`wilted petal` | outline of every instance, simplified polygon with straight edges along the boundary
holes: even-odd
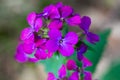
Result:
[[[68,32],[65,37],[64,40],[66,43],[72,44],[76,44],[78,41],[78,35],[74,32]]]
[[[67,69],[69,70],[73,70],[77,68],[76,62],[73,60],[68,60],[66,64]]]
[[[33,42],[34,40],[34,35],[31,29],[32,28],[24,28],[21,33],[20,38],[22,40],[26,42],[27,43]]]
[[[35,27],[34,25],[35,32],[38,32],[39,30],[42,26],[42,19],[41,18],[37,18],[35,22]]]
[[[52,20],[48,26],[50,29],[61,29],[63,24],[62,21],[58,20]]]
[[[67,21],[68,25],[72,26],[76,26],[80,24],[81,22],[81,20],[80,15],[74,15],[74,16],[67,19],[66,18],[66,23]]]
[[[58,47],[59,45],[56,40],[51,40],[51,39],[47,41],[46,44],[46,49],[50,52],[54,52],[58,50]]]
[[[69,16],[73,13],[73,9],[69,6],[63,6],[60,10],[62,17],[65,18]]]
[[[57,80],[54,75],[54,74],[50,72],[49,71],[47,80]]]
[[[62,33],[57,29],[51,29],[48,33],[48,34],[51,40],[52,39],[61,39],[62,35]]]
[[[79,80],[79,76],[78,72],[73,72],[69,78],[68,80]]]
[[[70,56],[74,53],[74,49],[72,45],[66,44],[61,44],[60,49],[59,47],[59,52],[64,56]]]
[[[99,41],[100,40],[98,35],[90,32],[88,33],[86,38],[88,39],[86,40],[93,44]]]
[[[47,54],[46,53],[43,49],[39,48],[36,50],[35,56],[37,59],[42,60],[46,59],[47,58]]]
[[[91,24],[91,20],[90,17],[86,16],[83,16],[81,20],[80,28],[86,33],[89,31],[89,28]]]
[[[64,78],[65,77],[67,73],[65,65],[62,65],[58,71],[58,75],[60,78]]]
[[[24,43],[23,45],[23,49],[25,53],[30,54],[32,54],[35,49],[35,44],[33,43]]]
[[[84,80],[92,80],[92,73],[87,71],[85,71],[84,74]]]
[[[85,57],[83,57],[82,61],[84,69],[85,68],[91,66],[92,66],[92,62],[90,61]]]
[[[36,13],[34,12],[32,12],[28,14],[27,18],[28,24],[32,27],[33,27],[36,16]]]
[[[18,62],[23,63],[27,61],[28,59],[27,55],[24,53],[23,49],[22,44],[19,44],[17,48],[16,55],[15,53],[15,58]]]

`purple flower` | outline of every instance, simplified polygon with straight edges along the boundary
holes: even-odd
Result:
[[[87,41],[93,44],[99,41],[99,36],[91,32],[89,32],[90,24],[91,26],[91,20],[88,16],[84,16],[83,18],[82,16],[80,27],[84,32],[85,35],[86,33],[86,37]]]
[[[92,80],[92,73],[88,71],[85,71],[84,74],[84,80]]]
[[[50,38],[47,42],[46,45],[46,49],[47,47],[48,51],[52,52],[56,52],[57,50],[64,56],[69,56],[73,54],[74,52],[74,46],[78,41],[78,35],[74,32],[69,32],[64,36],[66,37],[62,38],[62,33],[58,30],[56,29],[52,30],[54,29],[50,30],[48,34]]]
[[[77,47],[77,58],[80,62],[82,60],[83,56],[83,54],[87,51],[87,47],[83,42],[78,49]]]
[[[67,61],[66,66],[68,70],[74,70],[78,67],[77,66],[75,61],[70,59],[70,60]]]
[[[36,13],[34,12],[30,12],[32,13],[28,14],[27,19],[28,23],[30,26],[30,27],[23,29],[20,36],[20,39],[26,42],[26,43],[30,43],[34,41],[34,32],[38,32],[39,30],[42,26],[42,19],[40,18],[36,18]]]
[[[92,62],[88,60],[85,56],[83,56],[82,63],[84,68],[91,66],[92,66]]]
[[[67,79],[70,80],[79,80],[79,73],[77,72],[73,72],[69,78]]]
[[[56,78],[53,73],[49,72],[48,75],[48,76],[47,80],[59,80],[60,78],[60,80],[65,78],[67,73],[66,68],[65,64],[64,66],[63,64],[58,71],[58,74],[59,78]]]

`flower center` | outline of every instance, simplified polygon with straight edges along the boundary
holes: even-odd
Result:
[[[62,38],[59,42],[60,44],[64,42],[63,41]]]

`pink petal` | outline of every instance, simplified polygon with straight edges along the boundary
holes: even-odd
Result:
[[[61,8],[63,5],[63,3],[62,2],[58,2],[56,5],[57,8]]]
[[[28,14],[27,18],[28,24],[32,27],[33,27],[36,16],[36,13],[34,12],[32,12]]]
[[[58,74],[60,78],[64,78],[65,77],[67,73],[65,65],[62,65],[60,69],[58,70]]]
[[[48,26],[50,29],[61,29],[63,24],[62,21],[58,20],[52,20]]]
[[[45,60],[47,57],[47,55],[45,51],[39,48],[39,49],[36,50],[35,57],[40,60]]]
[[[68,32],[65,37],[64,39],[66,43],[72,44],[76,44],[78,41],[78,35],[74,32]]]
[[[47,80],[57,80],[54,75],[54,74],[50,72],[49,71]]]
[[[40,39],[35,43],[36,47],[39,47],[46,43],[48,41],[45,39]]]
[[[28,59],[27,55],[24,53],[23,49],[22,44],[19,44],[17,48],[16,55],[15,53],[15,58],[18,62],[23,63],[27,61]]]
[[[28,61],[34,63],[38,62],[39,60],[38,59],[34,57],[35,58],[28,58]]]
[[[59,46],[56,40],[48,40],[46,44],[46,49],[50,52],[54,52],[58,50],[58,46]]]
[[[22,40],[26,42],[27,43],[33,42],[34,40],[34,35],[31,29],[32,28],[24,28],[21,33],[20,38]]]
[[[68,24],[68,25],[72,26],[76,26],[80,24],[81,22],[81,20],[80,15],[74,15],[74,16],[69,18],[66,20]]]
[[[25,53],[30,54],[32,54],[35,49],[35,44],[33,43],[24,43],[23,45],[23,49]]]
[[[64,56],[70,56],[74,53],[74,49],[72,45],[66,44],[62,44],[59,49],[59,52]]]
[[[83,67],[85,68],[91,66],[92,66],[92,62],[91,62],[85,57],[82,58]]]
[[[84,80],[92,80],[92,73],[91,72],[85,71],[84,76]]]
[[[55,29],[51,29],[48,33],[49,37],[52,39],[57,39],[61,38],[62,34],[59,30]]]
[[[77,68],[76,62],[73,60],[68,60],[66,64],[67,69],[69,70],[73,70]]]
[[[73,9],[69,6],[63,6],[60,10],[62,17],[65,18],[69,16],[73,13]]]
[[[47,53],[48,58],[51,58],[52,57],[54,53],[52,52],[48,52],[48,55]]]
[[[68,80],[79,80],[79,73],[77,72],[73,72],[69,78]]]
[[[42,26],[42,19],[41,18],[37,18],[35,22],[35,24],[34,28],[37,33]]]

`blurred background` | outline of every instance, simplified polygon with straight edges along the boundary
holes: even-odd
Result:
[[[15,51],[19,38],[20,32],[23,28],[28,26],[26,19],[26,17],[28,13],[33,11],[40,12],[44,6],[45,6],[51,3],[55,3],[59,1],[63,2],[65,4],[72,6],[75,10],[76,12],[80,13],[81,16],[86,15],[90,16],[92,18],[92,22],[91,31],[95,32],[96,33],[100,32],[101,34],[105,32],[105,30],[111,29],[110,35],[108,36],[107,41],[105,44],[105,46],[98,64],[93,75],[93,79],[100,80],[120,80],[120,75],[119,77],[120,69],[120,58],[119,60],[120,54],[120,0],[0,0],[0,80],[46,80],[46,75],[44,66],[42,64],[38,65],[25,64],[21,64],[15,61],[14,58]],[[99,52],[99,47],[98,50]]]

